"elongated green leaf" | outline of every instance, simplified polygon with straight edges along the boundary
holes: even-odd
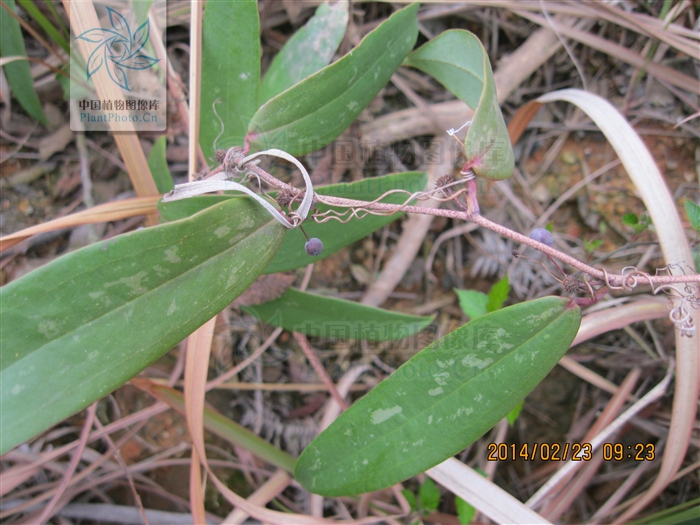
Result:
[[[344,413],[306,448],[297,462],[295,478],[309,491],[327,496],[357,494],[381,489],[424,471],[452,456],[480,437],[502,418],[542,380],[564,354],[576,335],[580,322],[580,309],[567,298],[546,297],[493,312],[468,323],[420,352]]]
[[[337,2],[331,5],[325,3],[320,5],[312,18],[287,41],[282,49],[274,58],[261,84],[260,91],[260,104],[264,103],[329,64],[340,44],[344,35],[348,19],[348,2]]]
[[[31,116],[44,124],[48,122],[44,113],[41,103],[35,90],[29,62],[19,59],[3,66],[10,88],[24,110]],[[19,56],[27,56],[20,25],[5,9],[0,8],[0,56],[4,57]],[[16,12],[15,0],[6,0],[6,4],[12,12]]]
[[[34,19],[54,42],[60,46],[66,54],[70,53],[70,48],[68,42],[61,33],[46,17],[31,0],[18,0],[18,2]]]
[[[321,224],[310,221],[305,222],[304,227],[310,237],[320,238],[324,244],[324,250],[319,256],[311,257],[304,250],[305,238],[299,229],[287,231],[282,246],[264,273],[274,273],[301,267],[324,258],[344,247],[366,236],[402,216],[404,214],[395,214],[388,217],[369,215],[360,220],[355,218],[344,224],[334,219]],[[425,188],[427,176],[424,172],[406,172],[402,173],[370,178],[347,184],[343,183],[314,189],[321,195],[341,197],[358,200],[372,201],[391,190],[400,189],[413,193]],[[177,220],[188,216],[206,207],[235,197],[225,195],[221,196],[202,196],[165,203],[159,203],[159,210],[164,220]],[[390,194],[382,202],[398,204],[405,202],[407,196],[403,194]],[[320,204],[315,208],[321,212],[328,211],[330,207]]]
[[[700,505],[700,498],[696,498],[692,500],[687,501],[675,506],[629,522],[629,525],[695,525],[697,522],[698,508]]]
[[[238,0],[234,1],[213,1],[206,4],[203,22],[200,114],[200,144],[207,158],[213,158],[216,149],[243,144],[248,124],[258,107],[258,94],[260,78],[260,65],[259,18],[256,0]],[[222,122],[216,117],[217,112],[223,122],[224,130],[220,138],[213,144],[222,129]]]
[[[247,137],[252,147],[258,150],[278,148],[298,156],[320,149],[339,136],[348,127],[388,81],[416,42],[418,29],[416,15],[419,4],[413,4],[398,11],[363,39],[359,46],[341,59],[311,76],[264,104],[254,116],[250,124]]]
[[[411,315],[380,309],[341,299],[326,297],[290,288],[278,299],[261,304],[242,307],[245,311],[267,323],[290,331],[303,333],[311,336],[344,340],[353,339],[361,339],[373,342],[406,338],[418,333],[432,322],[433,317]]]
[[[291,473],[294,471],[296,459],[289,454],[279,449],[239,424],[231,420],[212,408],[205,406],[203,416],[205,429],[234,444],[242,447],[268,462]],[[136,386],[148,392],[160,400],[163,401],[185,416],[184,397],[182,393],[166,386],[155,384],[148,380],[136,378],[131,381]]]
[[[258,206],[239,199],[214,206],[188,219],[134,232],[95,244],[62,257],[0,289],[0,316],[3,326],[0,342],[1,454],[105,395],[133,376],[223,308],[249,286],[271,259],[282,240],[283,228]]]
[[[173,180],[167,164],[166,153],[166,137],[161,135],[155,142],[149,156],[148,163],[149,167],[157,188],[160,193],[166,193],[174,189],[174,185]]]
[[[168,202],[158,201],[158,211],[162,220],[167,222],[180,220],[191,216],[203,210],[215,205],[233,199],[244,198],[228,194],[222,195],[209,195],[199,196]]]
[[[435,78],[460,99],[466,102],[475,112],[472,122],[465,139],[465,150],[468,166],[472,168],[477,175],[492,180],[500,180],[510,177],[514,168],[514,158],[506,126],[498,102],[495,83],[488,56],[479,39],[470,32],[462,30],[450,30],[444,32],[409,55],[404,64],[422,70]]]

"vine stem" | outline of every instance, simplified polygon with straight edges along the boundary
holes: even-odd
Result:
[[[605,281],[615,287],[622,286],[630,276],[608,273],[590,266],[567,254],[489,220],[477,213],[469,213],[465,211],[407,205],[382,203],[370,203],[363,201],[316,194],[318,201],[328,205],[349,208],[360,208],[368,210],[394,213],[401,212],[431,215],[473,222],[502,236],[524,244],[558,259],[598,280]],[[660,276],[653,276],[640,272],[634,272],[634,278],[639,282],[657,286],[682,283],[700,283],[700,275]],[[279,189],[287,189],[294,193],[299,193],[298,189],[281,181],[258,166],[248,163],[244,168],[254,173],[269,185]]]

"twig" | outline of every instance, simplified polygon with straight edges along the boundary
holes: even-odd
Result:
[[[301,347],[304,353],[312,366],[314,370],[326,387],[328,391],[344,410],[348,409],[348,404],[338,392],[336,387],[305,335],[300,333],[294,332],[294,338]]]
[[[69,465],[58,488],[57,488],[48,504],[44,508],[40,516],[36,519],[36,523],[46,523],[53,514],[54,509],[59,500],[64,494],[71,482],[71,479],[79,463],[88,440],[90,432],[92,428],[97,406],[97,403],[93,403],[87,410],[87,416],[80,435],[77,448],[73,454]]]

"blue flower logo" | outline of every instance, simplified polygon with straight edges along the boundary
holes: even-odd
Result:
[[[99,45],[91,53],[87,61],[86,74],[88,81],[104,64],[107,69],[110,77],[114,83],[130,92],[127,75],[124,68],[135,70],[141,70],[150,68],[160,60],[146,55],[142,51],[149,38],[150,24],[148,19],[132,34],[127,20],[118,12],[111,8],[107,7],[110,22],[112,29],[95,28],[84,32],[75,38]]]

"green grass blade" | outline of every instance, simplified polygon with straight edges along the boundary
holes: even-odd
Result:
[[[348,4],[344,2],[338,2],[332,5],[324,3],[317,8],[314,16],[287,41],[282,49],[274,58],[262,81],[260,88],[260,104],[264,103],[321,69],[330,63],[343,38],[348,20]]]
[[[361,339],[373,342],[403,339],[418,333],[430,324],[435,317],[417,316],[380,309],[345,300],[317,295],[290,288],[278,299],[257,305],[242,307],[245,311],[267,323],[290,331],[303,333],[309,336],[344,340],[353,339]]]
[[[246,200],[238,199],[219,204],[187,219],[118,236],[66,255],[0,288],[0,317],[3,327],[0,337],[0,402],[1,454],[109,393],[144,368],[222,309],[249,286],[271,260],[283,237],[283,228],[262,209]]]
[[[206,157],[213,158],[217,148],[227,148],[237,145],[242,145],[250,119],[258,108],[258,98],[261,54],[259,38],[260,25],[256,0],[238,0],[234,1],[213,1],[206,4],[203,23],[200,114],[200,144]],[[216,117],[217,112],[223,122],[224,128],[223,134],[214,142],[222,129],[222,122]]]
[[[461,450],[476,440],[507,414],[542,380],[564,354],[577,333],[580,322],[580,309],[567,298],[547,297],[512,306],[483,316],[465,325],[421,351],[343,414],[308,446],[297,461],[296,479],[309,491],[326,496],[337,496],[370,492],[387,487],[433,467]]]
[[[300,156],[324,147],[336,138],[348,127],[388,81],[416,42],[418,28],[416,15],[419,4],[413,4],[398,11],[363,39],[359,46],[332,65],[326,67],[269,101],[259,109],[250,123],[247,139],[255,150],[279,148],[293,155]]]
[[[231,420],[212,408],[205,406],[203,415],[205,429],[234,444],[242,447],[268,462],[293,474],[295,466],[296,459],[289,454],[277,448],[246,428]],[[185,415],[184,397],[182,393],[166,386],[155,384],[147,380],[137,378],[131,381],[136,386],[150,393],[155,397],[168,404],[180,413]]]
[[[31,116],[43,124],[48,123],[38,96],[35,90],[29,62],[24,60],[18,60],[3,66],[12,92],[24,110]],[[0,57],[21,56],[26,57],[27,53],[19,23],[4,9],[0,7]],[[12,11],[16,12],[15,0],[6,0],[6,4]]]
[[[173,180],[167,164],[166,153],[166,136],[161,136],[154,143],[148,158],[148,164],[155,183],[159,193],[166,193],[174,189],[174,185]]]
[[[50,38],[63,49],[64,53],[70,54],[70,47],[68,42],[61,33],[46,17],[37,7],[32,0],[18,0],[18,2],[22,7],[41,27]]]

